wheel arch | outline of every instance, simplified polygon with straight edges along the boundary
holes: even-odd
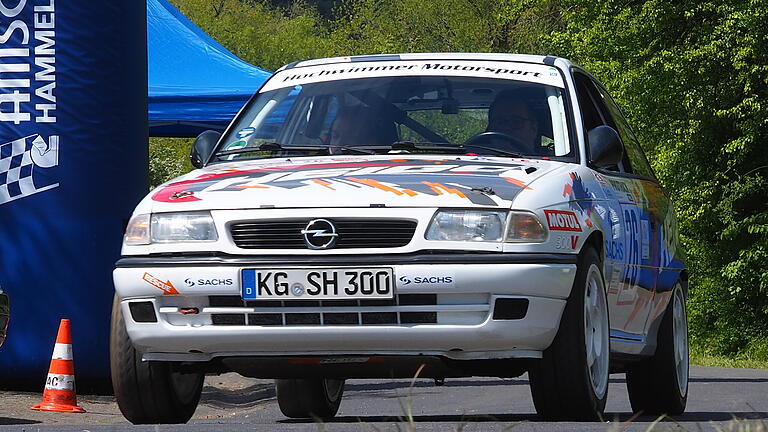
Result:
[[[602,231],[596,229],[592,232],[588,236],[583,243],[579,253],[583,253],[588,247],[591,247],[597,252],[598,256],[603,263],[605,262],[604,247],[604,236]]]

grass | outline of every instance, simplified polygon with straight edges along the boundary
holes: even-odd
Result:
[[[768,369],[768,362],[759,360],[749,359],[736,359],[724,357],[708,355],[691,355],[691,364],[695,365],[712,367],[733,368]]]
[[[713,367],[734,368],[768,369],[768,361],[764,359],[745,357],[735,357],[737,358],[716,355],[691,347],[690,358],[691,365],[693,365]]]

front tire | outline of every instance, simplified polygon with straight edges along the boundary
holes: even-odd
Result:
[[[672,298],[663,318],[658,331],[656,352],[652,357],[629,366],[626,373],[627,388],[633,412],[654,415],[668,414],[674,415],[683,413],[687,402],[689,366],[687,320],[685,297],[682,285],[678,282],[673,289]]]
[[[113,303],[110,337],[110,360],[112,384],[119,407],[125,418],[133,424],[153,424],[186,423],[195,412],[201,395],[204,377],[203,373],[181,373],[173,363],[142,361],[140,352],[135,349],[127,333],[119,301],[116,296]]]
[[[532,361],[529,367],[529,378],[534,405],[539,416],[547,420],[601,420],[607,397],[609,370],[609,332],[608,309],[601,263],[594,249],[588,248],[580,253],[575,280],[561,319],[558,332],[550,347],[544,351],[542,359]]]
[[[345,381],[340,379],[315,378],[317,379],[275,379],[278,404],[282,413],[288,418],[318,418],[323,419],[335,416],[339,408],[343,395]]]

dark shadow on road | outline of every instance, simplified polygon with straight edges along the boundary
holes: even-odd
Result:
[[[719,382],[725,383],[729,382],[748,383],[764,383],[768,382],[768,378],[739,378],[717,377],[692,377],[688,379],[691,382],[701,382],[705,383],[712,382],[714,383]]]
[[[455,378],[455,379],[445,379],[444,387],[483,387],[506,386],[528,386],[530,382],[526,379],[519,379],[515,378],[480,380]],[[411,387],[411,381],[400,380],[401,381],[367,383],[357,383],[354,381],[347,381],[345,388],[346,391],[365,391],[402,389]],[[433,381],[421,379],[417,381],[413,386],[415,388],[437,387]],[[620,384],[626,381],[622,378],[612,378],[609,383]]]
[[[513,422],[536,421],[537,417],[533,414],[522,414],[518,415],[510,414],[490,414],[486,415],[414,415],[412,420],[416,423],[431,423],[436,422],[465,423],[504,422]],[[325,424],[346,423],[382,423],[403,422],[407,421],[404,416],[343,416],[325,420]],[[297,419],[287,419],[283,420],[279,420],[278,423],[315,423],[311,420]]]
[[[746,419],[751,420],[768,419],[768,413],[764,412],[693,412],[686,412],[680,415],[672,416],[671,419],[678,422],[697,422],[720,421],[728,421],[736,419]],[[657,417],[646,416],[642,416],[641,419],[645,419],[645,421],[654,421]]]
[[[486,387],[497,386],[520,385],[529,385],[527,380],[510,379],[488,380],[462,380],[458,379],[454,380],[446,379],[443,387]],[[411,381],[400,381],[367,383],[356,383],[353,381],[348,381],[345,386],[345,391],[362,391],[383,390],[406,389],[412,386]],[[437,387],[433,381],[419,380],[413,384],[413,388],[420,388]]]
[[[26,419],[21,419],[4,417],[0,417],[0,425],[21,425],[34,424],[38,424],[42,423],[41,421]]]

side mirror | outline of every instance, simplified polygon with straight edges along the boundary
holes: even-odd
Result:
[[[588,141],[590,164],[597,168],[609,168],[617,165],[623,160],[623,146],[620,138],[616,130],[609,126],[601,125],[593,129],[588,132]]]
[[[197,168],[202,168],[209,159],[214,150],[217,143],[222,135],[219,131],[207,130],[198,135],[192,147],[190,155],[190,160],[192,165]]]

